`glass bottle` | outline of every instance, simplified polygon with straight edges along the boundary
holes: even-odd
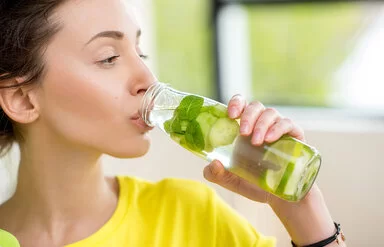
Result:
[[[239,120],[230,119],[227,114],[227,106],[208,98],[176,90],[163,83],[156,83],[147,90],[143,99],[141,109],[142,117],[146,124],[153,127],[157,126],[176,142],[189,151],[210,162],[216,159],[222,163],[225,169],[277,196],[288,201],[299,201],[306,195],[312,186],[318,174],[321,164],[321,156],[316,149],[292,137],[284,136],[274,143],[265,143],[260,146],[253,146],[249,137],[239,135]]]

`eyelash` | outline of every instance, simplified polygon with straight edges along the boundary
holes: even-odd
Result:
[[[114,62],[121,56],[119,55],[117,56],[113,56],[108,58],[104,60],[99,61],[100,64],[105,65],[114,65]],[[148,55],[140,54],[139,57],[145,60],[146,58],[147,60],[149,56]]]
[[[114,62],[121,56],[119,55],[117,56],[113,56],[108,58],[104,60],[99,61],[100,64],[103,65],[108,65],[106,66],[110,65],[114,65]]]

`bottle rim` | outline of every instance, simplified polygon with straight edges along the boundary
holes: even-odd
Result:
[[[142,118],[147,125],[154,128],[154,124],[150,122],[150,113],[154,105],[154,102],[159,95],[163,90],[164,89],[168,87],[166,83],[160,82],[156,82],[148,88],[144,95],[141,103],[140,114]]]

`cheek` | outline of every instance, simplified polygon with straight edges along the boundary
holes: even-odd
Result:
[[[149,149],[149,140],[132,125],[130,121],[131,114],[134,112],[134,108],[130,109],[130,102],[134,101],[127,92],[125,84],[122,79],[121,83],[107,84],[108,78],[94,78],[93,73],[85,73],[86,68],[62,68],[60,69],[51,70],[47,75],[43,84],[43,102],[42,116],[48,128],[61,137],[69,141],[96,149],[102,153],[107,153],[114,156],[123,157],[135,157],[143,155]],[[75,73],[72,71],[81,71],[84,73]]]
[[[113,115],[113,110],[117,110],[116,101],[119,100],[120,95],[112,95],[106,91],[108,89],[103,87],[94,80],[91,76],[87,76],[86,74],[72,73],[73,69],[69,68],[66,70],[56,70],[52,72],[53,76],[48,77],[44,85],[45,99],[45,109],[49,115],[59,119],[65,119],[68,123],[76,122],[77,125],[82,123],[87,124],[91,122],[98,122],[104,118]]]

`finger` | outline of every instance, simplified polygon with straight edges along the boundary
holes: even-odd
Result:
[[[265,137],[265,141],[270,143],[275,141],[285,134],[287,134],[293,137],[302,141],[305,141],[304,131],[290,119],[286,118],[282,118],[271,127],[268,131]]]
[[[262,202],[268,202],[271,195],[258,187],[248,182],[234,174],[226,171],[220,161],[216,160],[204,168],[204,176],[207,180],[211,182],[219,185],[231,191],[244,196],[252,200]]]
[[[252,200],[265,203],[269,201],[271,194],[264,191],[255,185],[250,183],[234,174],[224,169],[224,168],[220,161],[216,160],[204,168],[204,178],[211,182],[219,185],[235,193],[239,194]]]
[[[249,136],[251,134],[257,120],[262,113],[265,109],[265,106],[259,102],[258,101],[254,101],[249,104],[245,109],[241,117],[240,124],[240,133],[245,136]]]
[[[228,114],[231,119],[239,118],[243,112],[245,107],[246,107],[246,101],[244,97],[242,95],[238,94],[232,97],[228,104]]]
[[[261,145],[264,141],[265,136],[270,127],[274,125],[280,118],[281,120],[281,116],[277,110],[273,108],[267,108],[260,116],[257,121],[254,127],[251,143],[254,145]]]

